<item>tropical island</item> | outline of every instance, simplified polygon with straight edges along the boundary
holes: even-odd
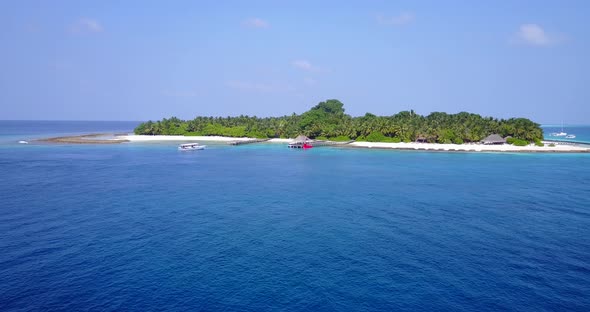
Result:
[[[403,111],[391,116],[378,116],[368,113],[360,117],[355,117],[345,114],[344,105],[338,100],[332,99],[320,103],[300,115],[294,113],[289,116],[260,118],[255,116],[219,117],[197,117],[191,120],[181,120],[175,117],[154,122],[150,121],[142,123],[134,130],[135,135],[200,136],[245,137],[256,138],[293,138],[302,134],[312,139],[336,141],[357,141],[390,143],[413,142],[451,144],[461,144],[480,141],[489,136],[495,134],[507,139],[507,143],[519,146],[524,146],[534,143],[542,147],[543,131],[539,124],[525,118],[498,119],[465,112],[454,114],[434,112],[426,116],[419,115],[412,111]]]
[[[590,153],[590,145],[574,143],[543,140],[543,130],[540,125],[526,118],[499,119],[466,112],[451,114],[436,111],[424,117],[412,111],[403,111],[391,116],[378,116],[368,113],[360,117],[353,117],[345,113],[344,106],[339,100],[327,100],[318,104],[300,115],[294,113],[289,116],[260,118],[255,116],[219,117],[197,117],[191,120],[184,120],[174,117],[157,121],[149,121],[139,124],[134,130],[134,134],[97,133],[60,137],[37,139],[38,142],[65,144],[118,144],[122,143],[171,141],[180,142],[203,141],[224,142],[234,145],[250,144],[263,142],[274,143],[288,143],[290,147],[307,147],[331,146],[407,150],[478,152],[537,152]]]

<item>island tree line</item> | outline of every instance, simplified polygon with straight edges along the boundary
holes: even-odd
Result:
[[[436,112],[423,116],[410,111],[403,111],[391,116],[378,116],[368,113],[361,117],[352,117],[346,114],[342,103],[337,100],[328,100],[318,104],[305,113],[298,115],[294,113],[289,116],[260,118],[255,116],[219,117],[197,117],[191,120],[181,120],[175,117],[154,122],[150,121],[142,123],[134,130],[135,134],[146,135],[223,136],[234,137],[279,138],[292,138],[302,134],[314,139],[327,139],[340,141],[351,140],[377,142],[408,142],[416,140],[433,143],[452,143],[477,142],[489,135],[495,133],[505,137],[511,136],[514,140],[532,142],[542,140],[543,131],[538,124],[524,118],[498,119],[465,112],[454,114]]]

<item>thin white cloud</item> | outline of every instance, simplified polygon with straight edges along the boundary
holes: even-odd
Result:
[[[231,80],[225,84],[232,89],[243,91],[253,92],[260,93],[283,93],[292,92],[296,89],[293,86],[289,85],[274,83],[267,83],[255,82],[236,80]]]
[[[554,34],[550,34],[545,31],[542,27],[536,24],[522,24],[519,28],[515,36],[517,42],[537,46],[547,46],[556,44],[562,41],[562,36]]]
[[[174,91],[168,90],[165,91],[161,94],[167,97],[182,98],[191,98],[198,97],[199,95],[199,93],[192,91],[186,91],[176,90]]]
[[[379,24],[384,25],[388,25],[401,26],[406,25],[412,23],[415,19],[415,15],[409,12],[403,12],[398,15],[389,17],[382,15],[381,14],[377,16],[377,20]]]
[[[313,86],[317,84],[317,80],[314,79],[310,77],[305,77],[307,78],[303,78],[305,79],[303,80],[305,84],[309,86]]]
[[[249,28],[269,28],[270,26],[270,24],[266,21],[262,19],[258,18],[250,18],[243,21],[242,25]]]
[[[296,60],[292,62],[292,64],[293,66],[299,69],[307,71],[313,71],[315,68],[309,61],[305,60]]]
[[[103,27],[97,20],[89,18],[79,18],[70,28],[70,32],[77,34],[81,34],[98,33],[102,32],[104,29]]]
[[[304,59],[299,59],[291,62],[291,64],[293,67],[302,71],[310,72],[315,73],[327,73],[331,72],[331,70],[327,68],[323,67],[319,67]]]
[[[331,72],[331,70],[327,68],[323,67],[319,67],[304,59],[298,59],[300,60],[296,60],[292,61],[291,65],[297,69],[304,71],[316,73],[327,73]]]

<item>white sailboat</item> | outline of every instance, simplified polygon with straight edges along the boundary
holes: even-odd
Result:
[[[565,131],[564,133],[563,126],[563,121],[561,127],[561,132],[557,132],[551,133],[551,136],[560,137],[566,137],[568,135]]]

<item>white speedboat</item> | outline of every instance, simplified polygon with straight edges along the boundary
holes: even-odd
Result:
[[[567,135],[564,137],[568,139],[572,139],[576,138],[576,136],[572,134],[568,135]]]
[[[201,150],[205,149],[206,146],[205,145],[201,145],[197,143],[189,143],[185,144],[181,144],[178,148],[178,150],[186,151],[193,150]]]
[[[20,144],[29,144],[29,142],[27,141],[22,140],[17,142]]]

